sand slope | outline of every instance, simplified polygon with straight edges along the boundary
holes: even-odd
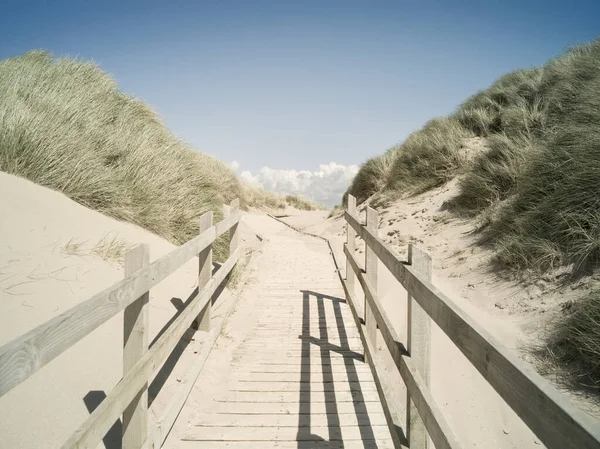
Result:
[[[116,255],[109,252],[117,247],[106,244],[114,239],[119,243],[130,246],[140,243],[149,243],[152,261],[171,251],[174,245],[134,225],[117,221],[75,203],[60,193],[36,185],[24,179],[0,172],[0,319],[0,344],[6,343],[122,278],[123,268]],[[82,422],[122,376],[122,313],[118,315],[0,399],[0,425],[1,447],[20,448],[44,448],[59,447]],[[197,258],[192,260],[150,292],[150,340],[165,325],[197,285]],[[176,387],[177,377],[186,370],[186,358],[195,349],[184,342],[179,349],[183,354],[150,410],[158,410],[168,398],[170,389]],[[242,245],[253,245],[257,238],[242,225]],[[106,440],[109,448],[121,431],[117,424]],[[151,386],[151,391],[157,393],[160,381]],[[227,289],[221,297],[226,301],[229,294]]]

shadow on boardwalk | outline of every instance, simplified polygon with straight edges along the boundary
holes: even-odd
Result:
[[[340,305],[346,300],[307,290],[302,290],[303,299],[302,310],[302,334],[298,337],[302,340],[301,347],[301,369],[299,401],[298,430],[297,440],[299,449],[318,448],[344,448],[340,416],[336,396],[331,352],[337,353],[342,356],[345,374],[352,393],[354,409],[362,441],[365,448],[378,448],[369,417],[355,364],[356,361],[365,362],[362,354],[352,351],[345,326]],[[319,380],[311,378],[311,345],[319,348],[327,424],[329,435],[328,441],[317,435],[311,434],[311,383]],[[339,345],[331,343],[329,339],[327,318],[324,301],[330,301],[333,307],[336,326],[339,338]],[[319,331],[319,337],[310,336],[311,322],[311,301],[316,301],[318,314],[316,321]],[[324,444],[316,443],[320,441]]]

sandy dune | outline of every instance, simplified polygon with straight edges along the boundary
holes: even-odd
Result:
[[[109,244],[113,240],[128,247],[140,243],[149,243],[151,262],[172,250],[174,245],[134,225],[117,221],[77,204],[60,193],[36,185],[26,180],[0,172],[0,299],[0,345],[17,337],[122,278],[123,268],[117,254],[111,254],[118,246]],[[0,446],[8,448],[58,448],[85,419],[89,413],[114,386],[122,375],[122,313],[112,319],[49,364],[33,376],[0,399]],[[197,285],[197,259],[192,260],[150,292],[150,340],[169,321]],[[180,360],[165,383],[159,380],[151,386],[151,393],[160,392],[153,403],[152,411],[160,410],[181,374],[186,372],[187,361],[199,342],[181,343],[174,353],[181,353]],[[248,247],[258,242],[253,232],[241,224],[242,244]],[[122,431],[117,423],[105,441],[109,448]],[[230,300],[231,293],[226,289],[218,303],[214,319],[218,319],[221,305]]]

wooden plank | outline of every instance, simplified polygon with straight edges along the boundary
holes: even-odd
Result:
[[[199,261],[198,289],[202,289],[211,279],[213,266],[212,259],[213,249],[212,251],[212,244],[200,252],[198,257]],[[209,331],[210,327],[212,305],[210,300],[205,307],[200,312],[195,322],[195,328],[201,331]],[[209,211],[201,216],[199,228],[200,234],[211,227],[213,224],[213,212]]]
[[[311,413],[308,420],[307,415],[293,414],[264,415],[224,414],[206,413],[196,416],[191,424],[194,426],[228,426],[277,427],[293,427],[295,428],[317,426],[326,426],[332,422],[338,422],[340,426],[375,425],[377,426],[386,425],[385,417],[383,413],[360,414],[354,413],[335,413],[317,414]]]
[[[393,444],[389,441],[383,440],[381,441],[284,441],[211,441],[209,445],[204,443],[202,447],[208,449],[305,449],[393,449]],[[180,441],[176,444],[178,449],[198,449],[198,441]]]
[[[129,372],[148,350],[148,314],[149,293],[148,291],[124,309],[124,339],[123,362],[123,377]],[[147,438],[148,418],[148,384],[147,382],[123,412],[122,431],[122,449],[139,449]],[[127,252],[124,259],[124,277],[131,277],[138,271],[149,265],[150,251],[148,244],[142,244]]]
[[[375,252],[379,258],[395,277],[433,320],[448,336],[486,380],[549,449],[575,448],[582,449],[597,449],[600,445],[600,427],[594,419],[576,407],[547,381],[534,371],[532,367],[521,360],[456,305],[451,299],[398,258],[396,254],[374,235],[361,225],[359,220],[346,211],[345,216],[348,222]]]
[[[182,441],[269,441],[320,441],[324,440],[333,441],[383,441],[390,439],[387,426],[311,426],[310,432],[299,432],[297,428],[289,427],[240,427],[194,426],[183,436]],[[368,440],[364,437],[365,433],[371,436]]]
[[[373,289],[374,296],[376,296],[378,279],[377,272],[378,260],[376,255],[372,249],[367,245],[365,249],[365,267],[366,275]],[[367,331],[367,339],[368,337],[376,348],[377,345],[377,325],[373,316],[373,312],[370,307],[365,296],[364,304],[363,308],[364,312],[364,319]],[[372,209],[371,207],[367,207],[366,214],[367,218],[366,223],[366,228],[377,235],[379,225],[379,216],[376,210]],[[367,362],[367,357],[364,358]]]
[[[377,393],[373,391],[354,391],[346,392],[342,391],[331,394],[328,392],[311,391],[291,392],[256,392],[234,391],[229,391],[225,401],[230,402],[242,402],[251,403],[274,402],[309,402],[313,403],[320,402],[333,402],[337,403],[344,402],[351,402],[363,400],[366,401],[380,401]]]
[[[220,236],[231,229],[234,226],[238,224],[241,217],[241,212],[237,211],[222,219],[223,220],[215,225],[216,233],[216,237]]]
[[[354,254],[356,247],[355,243],[356,237],[356,232],[351,226],[347,224],[346,226],[347,238],[347,242],[346,244],[351,254]],[[354,274],[350,267],[349,263],[350,262],[346,261],[346,281],[349,289],[353,291],[355,283],[354,278]],[[353,195],[348,195],[347,202],[347,210],[352,214],[356,214],[356,199]]]
[[[38,326],[32,330],[0,347],[0,396],[5,394],[98,327],[121,311],[142,295],[186,263],[190,259],[198,254],[200,250],[212,243],[215,238],[215,231],[213,227],[204,233],[169,253],[138,272],[134,277],[125,279],[109,287],[85,301],[73,307],[56,317]]]
[[[253,403],[217,401],[211,404],[211,411],[218,413],[243,414],[271,415],[284,414],[298,414],[301,409],[298,400],[291,402],[271,402]],[[368,401],[340,402],[336,404],[337,413],[346,414],[356,413],[356,410],[366,411],[369,415],[373,413],[382,413],[381,401]],[[310,404],[310,415],[327,413],[329,409],[328,403],[322,402],[314,402]]]
[[[323,372],[342,373],[347,373],[347,368],[343,365],[334,365],[324,368],[320,365],[312,366],[290,365],[269,365],[267,367],[255,364],[245,364],[245,371],[240,371],[238,375],[242,376],[247,373],[248,375],[257,374],[294,374],[299,375],[306,372],[318,375],[322,374]],[[350,371],[354,374],[370,373],[368,365],[360,364],[354,364]]]
[[[158,340],[127,375],[120,381],[101,404],[94,411],[84,423],[69,439],[62,447],[67,448],[95,448],[109,429],[119,417],[125,407],[141,389],[145,383],[165,360],[190,326],[200,311],[210,299],[220,284],[231,270],[240,256],[239,248],[220,268],[209,283],[197,295]]]
[[[430,381],[431,325],[430,318],[416,301],[408,293],[407,302],[407,350],[417,371],[424,382],[425,387],[429,387]],[[428,435],[423,421],[409,393],[407,397],[407,438],[412,449],[426,449],[428,445]],[[414,245],[409,243],[408,252],[408,263],[427,280],[431,282],[432,270],[432,264],[430,255]]]
[[[338,378],[327,381],[319,380],[315,380],[311,382],[287,382],[283,381],[267,382],[262,382],[238,380],[233,382],[229,382],[229,391],[255,392],[291,392],[300,393],[301,391],[320,392],[342,392],[346,393],[351,392],[374,391],[376,387],[373,381],[349,382],[343,378],[337,379]]]

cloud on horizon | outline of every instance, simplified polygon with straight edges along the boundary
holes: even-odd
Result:
[[[256,175],[246,170],[241,172],[240,178],[249,184],[263,187],[265,190],[274,192],[284,195],[301,195],[306,198],[329,207],[340,204],[343,194],[358,171],[359,167],[355,165],[346,166],[333,162],[326,164],[320,164],[319,169],[315,171],[287,169],[274,169],[264,166]],[[233,161],[230,166],[235,170],[239,169],[239,162]]]

